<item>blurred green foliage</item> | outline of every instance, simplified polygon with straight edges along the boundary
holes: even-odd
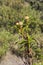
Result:
[[[14,35],[10,34],[11,33],[5,30],[1,30],[0,33],[0,57],[1,57],[5,54],[8,49],[10,44],[13,40],[13,37],[12,36]]]

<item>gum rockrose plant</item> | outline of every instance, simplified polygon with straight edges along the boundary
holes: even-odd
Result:
[[[35,35],[31,33],[32,31],[30,27],[30,23],[32,26],[33,24],[33,28],[35,23],[36,26],[36,23],[34,22],[31,24],[30,19],[30,17],[26,15],[27,16],[25,16],[23,21],[18,21],[17,20],[16,25],[19,31],[18,32],[20,35],[20,39],[17,44],[18,44],[18,48],[20,53],[24,56],[26,60],[25,64],[29,65],[33,65],[33,61],[35,58],[35,56],[38,60],[39,56],[42,56],[40,55],[39,55],[41,51],[41,49],[39,48],[40,47],[36,48],[38,45],[37,46],[38,43],[34,36]],[[34,49],[35,47],[36,49]],[[31,32],[30,33],[30,31],[31,31]],[[37,54],[37,52],[38,52],[38,53]]]
[[[29,33],[29,27],[28,29],[29,23],[29,16],[26,15],[24,18],[23,22],[21,21],[16,22],[17,29],[18,27],[19,29],[19,34],[20,34],[22,38],[21,42],[20,40],[18,46],[19,44],[19,51],[23,53],[23,55],[25,58],[27,62],[25,62],[25,64],[28,63],[26,64],[32,65],[33,59],[33,55],[34,57],[35,53],[31,47],[31,43],[33,42],[33,37],[32,39],[31,35],[29,35],[28,31]]]

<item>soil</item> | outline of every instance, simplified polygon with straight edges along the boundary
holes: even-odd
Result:
[[[11,53],[11,52],[7,52],[6,56],[4,58],[0,64],[1,65],[26,65],[22,62],[24,61],[20,58],[22,57],[18,57],[14,54],[13,56]]]

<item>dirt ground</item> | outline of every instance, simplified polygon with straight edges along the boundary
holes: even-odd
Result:
[[[25,65],[20,57],[18,57],[15,55],[13,55],[9,52],[7,52],[6,56],[5,56],[3,61],[2,59],[2,63],[1,61],[0,65]]]

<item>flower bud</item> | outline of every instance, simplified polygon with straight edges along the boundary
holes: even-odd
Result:
[[[22,26],[23,24],[23,22],[19,22],[19,25]]]
[[[27,16],[25,16],[25,20],[28,20],[30,18]]]
[[[19,25],[18,21],[16,24],[17,25]]]

